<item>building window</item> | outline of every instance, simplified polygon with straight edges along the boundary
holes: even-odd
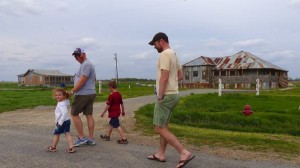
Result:
[[[221,76],[226,76],[226,71],[221,71]]]
[[[207,74],[206,70],[203,70],[202,73],[202,79],[207,79]]]
[[[193,71],[193,77],[198,77],[198,71]]]
[[[230,71],[230,76],[235,76],[235,71]]]
[[[185,79],[188,80],[189,80],[189,73],[188,69],[185,73]]]

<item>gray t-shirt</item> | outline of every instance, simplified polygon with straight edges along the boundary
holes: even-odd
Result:
[[[74,85],[76,85],[76,84],[79,80],[81,75],[88,77],[88,79],[84,85],[83,85],[81,89],[76,92],[75,95],[85,95],[96,94],[95,87],[96,75],[94,66],[87,58],[81,65],[78,71],[75,75]]]

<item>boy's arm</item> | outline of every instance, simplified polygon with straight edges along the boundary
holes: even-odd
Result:
[[[122,114],[122,116],[125,116],[125,113],[124,104],[121,104]]]
[[[102,118],[106,112],[110,107],[110,105],[106,105],[106,106],[101,115]]]

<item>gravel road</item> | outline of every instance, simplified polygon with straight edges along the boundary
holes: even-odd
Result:
[[[134,123],[133,112],[143,105],[154,102],[155,96],[145,96],[141,97],[126,99],[124,100],[126,112],[126,116],[121,118],[122,125],[125,125],[125,131],[129,141],[129,145],[120,145],[116,143],[118,136],[114,130],[111,141],[102,141],[98,136],[106,131],[108,118],[100,118],[100,113],[104,107],[104,103],[95,103],[94,107],[96,126],[95,137],[97,142],[96,146],[85,146],[77,148],[77,152],[73,154],[68,154],[63,151],[67,148],[67,143],[63,135],[57,147],[58,151],[54,153],[49,153],[45,151],[44,147],[51,144],[52,140],[52,133],[54,126],[54,106],[40,106],[33,109],[23,109],[10,112],[0,113],[0,132],[1,136],[0,141],[0,168],[31,168],[35,167],[39,168],[46,167],[48,168],[55,167],[65,168],[70,167],[75,168],[79,167],[94,168],[174,168],[178,161],[178,153],[170,146],[167,152],[167,162],[163,163],[147,160],[146,156],[155,152],[158,144],[158,136],[150,137],[141,136],[139,132],[133,130]],[[196,149],[186,144],[196,157],[185,167],[190,168],[296,168],[300,168],[300,163],[296,163],[284,162],[279,160],[255,158],[247,159],[234,155],[234,151],[225,151],[224,156],[203,150]],[[180,92],[182,96],[192,93],[202,93],[217,92],[217,90],[198,89]],[[75,141],[76,133],[72,124],[71,132]],[[86,127],[85,119],[83,118],[84,123]]]

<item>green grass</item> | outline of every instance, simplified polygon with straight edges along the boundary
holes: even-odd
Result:
[[[0,112],[11,111],[18,109],[31,108],[41,105],[49,106],[55,105],[56,103],[52,96],[52,92],[53,88],[38,86],[18,86],[17,83],[12,83],[0,82]],[[127,98],[135,97],[139,96],[150,95],[154,93],[154,88],[149,86],[137,86],[135,82],[120,82],[117,89],[121,92],[124,99]],[[102,82],[102,93],[98,94],[99,89],[97,84],[96,87],[96,91],[97,93],[96,98],[96,102],[106,101],[110,93],[108,89],[107,82]],[[73,88],[69,87],[65,90],[70,90]],[[148,82],[147,84],[153,84]],[[73,96],[70,100],[72,101]],[[130,84],[130,89],[129,87]]]
[[[263,151],[268,152],[272,151],[287,155],[291,154],[296,155],[300,153],[300,110],[298,110],[300,97],[300,88],[294,88],[289,90],[275,90],[262,92],[260,96],[256,96],[252,93],[240,93],[224,94],[220,97],[216,94],[195,94],[182,98],[176,108],[172,117],[171,122],[170,129],[178,136],[197,146],[208,145],[213,147],[218,146],[258,151]],[[150,104],[141,108],[137,111],[135,116],[137,120],[137,129],[141,130],[146,134],[151,135],[155,134],[153,130],[152,121],[154,104]],[[254,113],[249,116],[244,116],[242,113],[246,104],[250,104]]]

